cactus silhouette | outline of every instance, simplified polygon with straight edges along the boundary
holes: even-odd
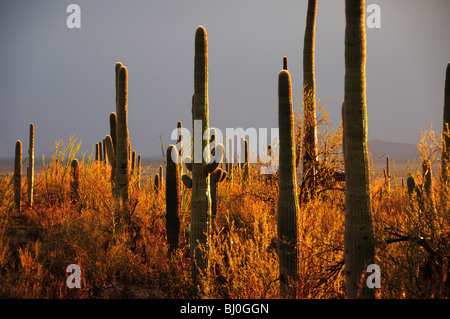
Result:
[[[248,140],[243,138],[242,139],[241,144],[242,148],[242,152],[241,153],[243,157],[242,164],[241,163],[242,171],[242,180],[244,184],[247,184],[249,176],[249,147]]]
[[[431,163],[428,159],[424,159],[422,163],[423,181],[423,185],[424,195],[430,198],[432,193],[432,178]]]
[[[154,180],[154,189],[156,194],[158,194],[161,188],[161,177],[159,173],[157,173],[156,175],[155,173]]]
[[[287,56],[284,56],[283,59],[283,70],[288,70],[288,60]]]
[[[365,67],[366,57],[365,12],[365,0],[346,0],[345,5],[346,26],[345,31],[345,85],[343,115],[343,137],[345,141],[344,145],[345,179],[346,186],[345,193],[345,215],[344,252],[347,298],[374,298],[374,291],[361,282],[365,283],[366,269],[367,265],[374,263],[374,240],[369,182],[369,161],[367,143],[366,79]]]
[[[113,194],[115,194],[114,189],[114,184],[115,186],[114,179],[115,181],[116,163],[116,158],[113,144],[112,137],[108,134],[105,138],[106,154],[108,158],[108,162],[110,163],[112,168],[111,171],[111,186],[113,190]]]
[[[388,155],[386,158],[386,167],[383,171],[384,176],[385,180],[386,189],[387,193],[390,193],[390,181],[392,177],[390,173],[390,160]]]
[[[443,144],[441,160],[441,172],[442,178],[444,185],[448,187],[449,174],[450,158],[450,97],[450,61],[447,65],[446,72],[444,94],[444,99],[443,132]]]
[[[167,162],[166,167],[166,222],[167,238],[169,246],[169,253],[178,248],[179,241],[180,225],[181,199],[181,194],[180,173],[178,165],[179,161],[178,151],[175,145],[168,145],[166,157]]]
[[[415,191],[417,191],[416,184],[414,178],[411,176],[410,175],[407,179],[407,188],[409,196],[412,196]]]
[[[116,112],[117,116],[116,151],[116,187],[118,195],[123,204],[128,201],[129,195],[129,180],[130,170],[129,157],[129,142],[128,119],[128,75],[127,68],[119,63],[116,64],[117,88],[117,97]],[[119,69],[117,71],[118,65],[120,65]]]
[[[96,143],[95,146],[95,161],[99,161],[100,159],[100,150],[99,143]]]
[[[317,134],[316,115],[316,99],[315,76],[315,30],[317,6],[317,0],[309,0],[308,3],[305,32],[304,35],[303,60],[303,114],[304,118],[303,139],[303,173],[302,180],[303,188],[306,201],[314,193],[316,168],[318,159]]]
[[[15,148],[14,174],[13,176],[14,184],[14,200],[16,209],[19,214],[21,210],[21,194],[22,172],[22,143],[19,139],[16,143]]]
[[[79,192],[80,180],[80,174],[79,163],[77,159],[73,159],[71,163],[71,183],[70,181],[71,196],[72,202],[74,205],[79,204],[80,196]]]
[[[234,141],[232,138],[228,138],[226,141],[226,147],[225,145],[226,151],[226,162],[225,167],[227,174],[227,178],[228,180],[232,180],[232,176],[234,160]]]
[[[30,124],[29,139],[28,160],[27,174],[28,192],[28,196],[29,206],[31,207],[33,206],[34,196],[34,124],[32,123]]]
[[[278,96],[279,102],[278,113],[279,135],[279,193],[277,213],[278,248],[280,280],[280,291],[282,297],[290,295],[289,288],[290,281],[296,279],[298,275],[298,253],[297,249],[298,233],[298,220],[299,206],[297,192],[297,185],[295,165],[294,136],[295,136],[293,110],[291,80],[289,72],[283,69],[279,74],[278,83]]]
[[[138,155],[137,164],[137,172],[136,185],[137,189],[140,189],[141,187],[141,168],[142,170],[141,161],[141,154]]]

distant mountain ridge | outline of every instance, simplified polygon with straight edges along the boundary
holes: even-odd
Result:
[[[389,156],[390,160],[400,163],[410,161],[419,158],[418,150],[416,145],[408,143],[389,142],[377,139],[375,139],[368,142],[369,151],[373,160],[378,158],[383,159]]]

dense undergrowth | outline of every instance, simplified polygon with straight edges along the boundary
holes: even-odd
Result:
[[[190,298],[197,297],[192,286],[189,247],[190,190],[182,186],[181,232],[179,249],[169,255],[165,225],[165,201],[164,182],[160,189],[155,188],[150,168],[143,168],[139,188],[134,175],[130,184],[130,226],[127,232],[114,232],[113,215],[118,208],[111,189],[109,166],[83,154],[80,164],[79,202],[71,202],[70,173],[70,160],[76,156],[77,147],[72,139],[65,148],[58,144],[54,155],[36,176],[33,208],[28,206],[26,195],[26,184],[23,180],[21,213],[15,211],[12,174],[0,178],[0,298]],[[376,171],[371,176],[372,209],[376,244],[376,262],[381,268],[381,288],[376,288],[376,298],[445,298],[449,296],[448,264],[450,251],[448,242],[450,235],[448,190],[441,184],[438,174],[433,175],[432,194],[428,196],[422,189],[422,172],[411,164],[406,170],[415,178],[417,189],[409,194],[405,181],[400,178],[400,172],[394,171],[388,181]],[[278,182],[277,175],[260,175],[258,165],[251,165],[248,182],[244,183],[240,171],[236,169],[231,179],[218,185],[217,216],[213,223],[209,247],[209,272],[203,276],[202,298],[279,298],[276,214],[277,210]],[[345,298],[343,244],[345,205],[344,197],[345,183],[334,180],[331,172],[343,169],[339,131],[333,131],[324,118],[320,125],[321,182],[310,202],[301,201],[299,227],[299,280],[293,284],[297,298]],[[422,156],[436,162],[439,154],[435,136],[426,132],[419,148]],[[69,264],[78,264],[82,272],[80,289],[69,289],[66,284],[67,274],[66,269]]]

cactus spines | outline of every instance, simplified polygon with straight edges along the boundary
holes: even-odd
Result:
[[[15,151],[14,172],[14,196],[15,206],[18,213],[20,213],[21,199],[21,194],[22,172],[22,143],[19,139],[15,145]]]
[[[343,137],[345,141],[344,159],[345,165],[345,219],[344,242],[344,252],[347,298],[374,298],[374,291],[360,282],[366,282],[366,266],[374,263],[375,257],[373,226],[372,221],[369,166],[369,159],[367,143],[367,132],[368,134],[366,99],[366,74],[365,70],[366,58],[365,6],[365,0],[346,0],[345,5],[346,26],[345,31],[345,81],[343,125]]]
[[[71,163],[71,180],[70,184],[71,194],[72,204],[76,205],[77,204],[79,203],[80,197],[79,193],[80,177],[79,163],[77,159],[73,159]]]
[[[279,73],[278,84],[278,95],[279,103],[278,112],[279,134],[279,193],[277,213],[278,248],[280,279],[280,290],[282,298],[290,294],[289,289],[289,282],[296,279],[298,275],[298,253],[297,249],[298,233],[298,222],[299,206],[297,194],[297,185],[295,165],[294,136],[295,135],[292,97],[291,78],[288,71],[283,70]]]
[[[167,238],[169,246],[169,253],[178,248],[179,241],[180,225],[181,199],[181,195],[180,172],[178,166],[179,159],[178,155],[178,151],[175,145],[170,145],[167,149],[166,160],[167,158],[166,171],[166,222]]]
[[[116,187],[119,197],[122,202],[127,202],[129,195],[129,174],[130,176],[129,168],[129,142],[128,119],[128,76],[127,67],[120,65],[119,69],[117,72],[118,62],[116,65],[116,73],[118,77],[117,82],[117,102],[116,107],[117,121],[116,144],[117,142],[116,151]]]
[[[448,184],[449,177],[450,161],[450,61],[447,65],[446,72],[444,94],[444,112],[443,119],[443,143],[441,165],[441,172],[442,178],[444,185]]]
[[[32,122],[30,125],[29,139],[28,160],[27,174],[28,190],[28,196],[29,206],[31,207],[33,206],[34,194],[34,125]]]
[[[305,199],[308,200],[310,194],[314,194],[315,182],[315,174],[318,158],[317,134],[316,115],[316,99],[315,76],[315,68],[314,64],[315,58],[315,30],[317,6],[317,0],[309,0],[308,3],[305,32],[304,35],[303,60],[303,84],[304,88],[303,95],[303,112],[304,116],[303,145],[303,183],[305,184],[306,195]]]

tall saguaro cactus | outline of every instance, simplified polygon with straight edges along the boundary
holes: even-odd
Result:
[[[127,68],[121,64],[117,72],[117,62],[116,66],[116,70],[118,78],[117,81],[117,99],[116,110],[117,118],[116,157],[116,189],[121,200],[124,204],[128,200],[129,194],[129,177],[130,173],[129,171],[130,167],[129,162],[129,142],[128,119],[128,75]]]
[[[366,97],[366,74],[365,70],[366,56],[365,11],[365,0],[346,0],[345,5],[346,24],[345,33],[345,88],[343,118],[344,155],[345,169],[345,181],[346,185],[345,196],[346,209],[345,216],[344,249],[346,284],[347,298],[374,298],[374,290],[367,287],[365,278],[367,266],[374,263],[374,239],[371,208],[371,200],[369,184],[369,162],[367,142],[367,135],[368,131],[367,122]]]
[[[441,172],[442,178],[444,185],[448,184],[449,177],[450,153],[450,61],[447,65],[445,82],[444,95],[443,133],[443,146],[441,164]]]
[[[203,150],[209,155],[209,136],[203,137],[204,133],[208,132],[209,124],[208,78],[208,45],[206,29],[202,26],[199,26],[196,31],[195,38],[194,77],[194,97],[192,113],[194,124],[194,139],[192,171],[191,223],[190,245],[193,264],[193,272],[194,282],[197,282],[199,273],[198,274],[197,267],[202,271],[206,270],[208,262],[207,253],[203,252],[198,248],[199,244],[204,246],[207,250],[208,240],[207,235],[210,225],[209,220],[211,213],[211,203],[209,179],[206,169],[206,163],[203,154]],[[196,127],[195,121],[201,121],[201,127]],[[201,129],[201,135],[195,132],[196,129]],[[196,139],[197,135],[201,137],[201,142]]]
[[[289,295],[289,283],[297,278],[298,274],[298,252],[297,248],[298,234],[298,222],[299,206],[297,194],[297,187],[295,157],[294,144],[295,146],[295,134],[292,97],[291,78],[288,70],[283,70],[279,73],[278,88],[279,107],[278,112],[279,134],[279,192],[277,217],[278,245],[281,296],[285,297]]]
[[[20,213],[21,203],[21,194],[22,172],[22,143],[19,139],[16,143],[15,148],[14,174],[14,196],[15,206],[18,213]]]
[[[317,136],[316,113],[316,99],[315,76],[315,29],[317,6],[317,0],[309,0],[308,3],[306,24],[304,37],[303,58],[303,107],[304,125],[303,132],[304,136],[303,141],[303,183],[305,183],[307,194],[314,192],[315,184],[315,175],[318,157]]]
[[[208,82],[208,45],[206,29],[200,25],[196,30],[195,39],[194,74],[194,92],[192,104],[192,115],[194,132],[193,139],[193,158],[185,162],[186,166],[192,173],[192,179],[187,175],[183,175],[182,179],[186,187],[192,188],[191,203],[191,218],[190,251],[191,255],[193,280],[195,285],[199,284],[199,274],[207,271],[208,263],[208,239],[211,223],[211,210],[210,179],[209,174],[214,173],[217,169],[222,160],[224,153],[224,148],[221,143],[216,146],[215,153],[220,155],[218,160],[215,155],[212,160],[208,158],[210,154],[209,119]]]
[[[170,145],[167,149],[166,160],[167,158],[166,171],[166,222],[167,238],[169,245],[169,253],[178,248],[179,240],[180,224],[181,202],[181,194],[180,171],[178,166],[179,158],[177,149],[175,145]]]
[[[28,199],[30,207],[34,206],[33,205],[34,197],[34,124],[32,123],[30,124],[29,139],[28,160],[27,174],[28,192]]]

